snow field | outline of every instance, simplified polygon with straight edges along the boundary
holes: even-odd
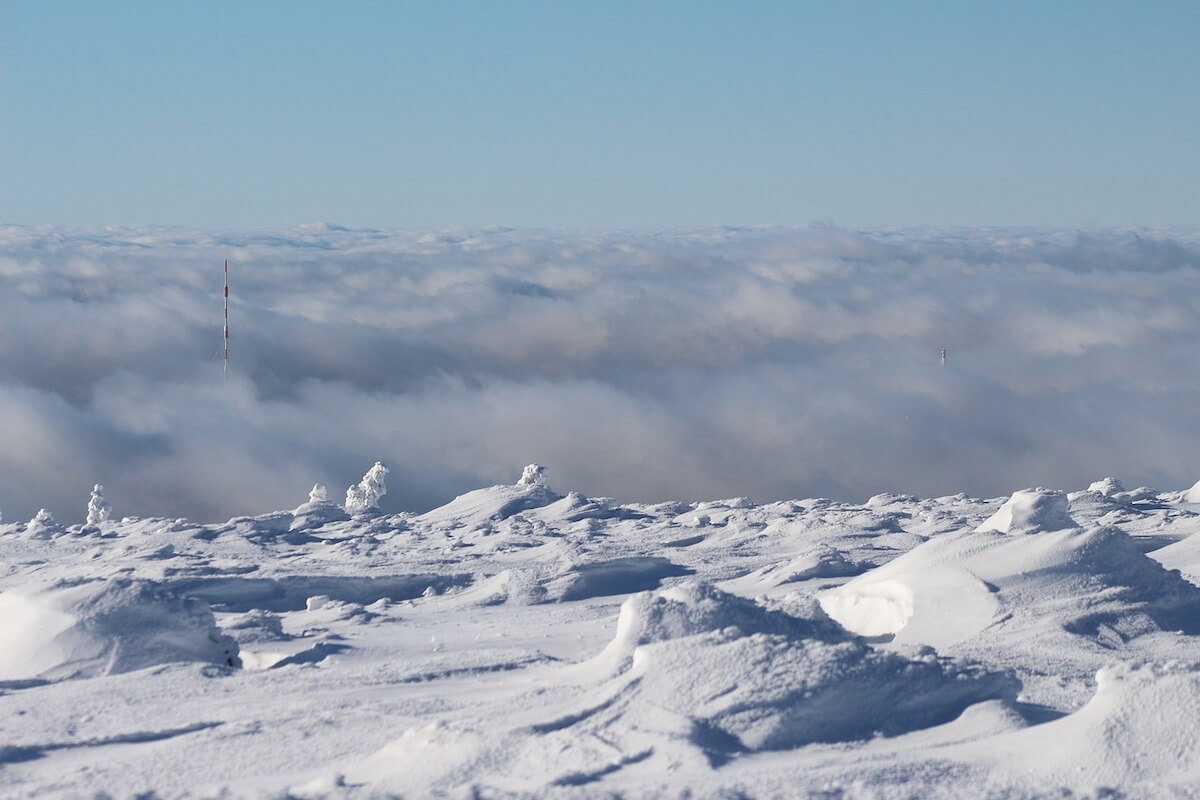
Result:
[[[297,508],[205,526],[180,519],[108,519],[62,527],[49,515],[0,526],[0,794],[4,795],[254,797],[503,796],[967,796],[1199,796],[1200,590],[1190,577],[1200,571],[1200,513],[1183,492],[1126,491],[1112,478],[1071,494],[1035,488],[994,500],[876,495],[861,506],[814,498],[760,506],[743,499],[692,504],[629,504],[550,489],[544,468],[528,468],[519,484],[479,489],[422,515],[379,513],[386,468],[380,465],[346,496],[353,512],[329,502],[322,486]]]

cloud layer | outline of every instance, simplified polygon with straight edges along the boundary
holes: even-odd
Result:
[[[1196,341],[1200,341],[1200,230],[907,229],[866,232],[827,227],[612,232],[479,230],[383,231],[320,225],[287,230],[215,232],[156,227],[85,229],[0,226],[0,509],[7,520],[27,518],[44,505],[65,521],[82,520],[91,484],[101,481],[117,513],[214,519],[298,505],[318,480],[338,495],[378,458],[392,469],[385,510],[423,510],[476,486],[515,480],[529,460],[550,465],[552,486],[628,500],[698,499],[746,495],[758,500],[823,496],[860,500],[880,491],[995,496],[1034,484],[1074,489],[1111,473],[1129,484],[1181,489],[1200,476]],[[227,257],[231,273],[231,372],[221,376],[221,263]]]

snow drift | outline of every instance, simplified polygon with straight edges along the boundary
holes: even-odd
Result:
[[[975,529],[980,532],[991,531],[1006,533],[1033,533],[1058,530],[1077,527],[1077,523],[1070,517],[1068,500],[1064,492],[1033,489],[1016,492],[987,520]]]
[[[816,498],[760,505],[744,499],[646,505],[550,491],[538,469],[523,483],[478,490],[428,514],[347,513],[318,485],[300,508],[203,525],[180,518],[110,518],[97,526],[12,522],[0,527],[0,721],[8,721],[0,751],[0,795],[72,794],[239,796],[855,796],[1192,796],[1200,767],[1193,754],[1200,689],[1194,651],[1200,628],[1200,590],[1158,563],[1194,564],[1200,512],[1177,492],[1123,491],[1115,480],[1072,494],[1030,489],[1004,499],[875,495],[863,506]],[[138,715],[109,713],[136,704]]]
[[[1017,778],[1035,791],[1050,785],[1066,785],[1084,775],[1096,786],[1123,785],[1130,788],[1129,796],[1194,797],[1200,776],[1200,750],[1193,745],[1200,739],[1200,664],[1173,661],[1164,663],[1122,663],[1100,669],[1095,676],[1096,690],[1091,700],[1079,711],[1060,719],[992,739],[983,755],[995,770],[1012,770],[1013,764],[1023,765]],[[1110,796],[1125,796],[1110,790]]]
[[[522,512],[546,506],[563,499],[563,496],[552,491],[545,480],[546,468],[536,464],[532,464],[525,467],[517,485],[499,485],[471,491],[456,497],[450,502],[417,517],[420,522],[442,529],[466,528],[474,529],[507,519]]]
[[[132,671],[161,664],[188,661],[233,666],[238,665],[238,644],[217,630],[212,612],[203,601],[178,595],[148,580],[117,579],[54,583],[38,587],[25,587],[0,592],[0,680],[85,678]]]
[[[1010,675],[940,658],[928,648],[909,657],[874,649],[829,621],[815,604],[800,604],[799,614],[764,607],[696,580],[665,589],[633,595],[623,603],[614,639],[592,665],[620,674],[612,699],[622,726],[638,727],[639,709],[658,708],[689,720],[699,745],[738,751],[785,749],[809,743],[864,739],[880,733],[888,735],[948,721],[974,702],[996,698],[1014,699],[1020,684]]]
[[[1066,498],[1061,492],[1019,491],[974,532],[951,533],[931,540],[888,563],[818,596],[823,610],[849,630],[871,637],[893,637],[897,643],[930,645],[941,649],[978,636],[990,628],[1029,637],[1051,636],[1064,632],[1090,636],[1107,645],[1118,645],[1141,634],[1165,630],[1196,629],[1200,624],[1200,590],[1143,554],[1126,533],[1109,527],[1081,528],[1066,511]]]

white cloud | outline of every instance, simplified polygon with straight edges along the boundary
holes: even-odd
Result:
[[[1200,230],[1070,231],[993,229],[851,231],[828,227],[682,230],[635,233],[488,230],[400,232],[313,226],[280,231],[220,232],[159,228],[60,229],[0,227],[0,506],[9,520],[30,516],[43,505],[65,520],[82,519],[91,485],[102,482],[117,514],[185,515],[208,519],[298,505],[314,481],[340,492],[380,458],[392,469],[385,509],[426,509],[478,484],[511,480],[531,460],[553,467],[556,486],[633,500],[691,499],[742,494],[764,499],[825,494],[859,500],[882,490],[1000,495],[1033,483],[1076,488],[1106,474],[1169,488],[1191,485],[1200,472],[1191,419],[1199,382],[1193,349],[1200,333]],[[231,380],[220,379],[221,262],[231,263]],[[941,346],[950,349],[946,370],[937,363]]]

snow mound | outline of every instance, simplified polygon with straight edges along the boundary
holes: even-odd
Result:
[[[0,680],[60,679],[81,678],[128,672],[165,663],[195,661],[234,666],[238,664],[237,642],[219,632],[210,608],[202,600],[181,596],[147,580],[115,579],[60,583],[0,591],[0,673]]]
[[[797,639],[818,638],[837,640],[848,638],[839,628],[822,615],[809,619],[795,617],[778,610],[768,609],[751,600],[724,592],[709,584],[694,579],[669,588],[634,594],[622,604],[614,637],[602,655],[608,660],[626,663],[632,659],[635,650],[642,645],[733,628],[741,635],[760,634],[778,634]]]
[[[664,579],[692,574],[692,570],[659,556],[632,556],[599,561],[573,564],[564,572],[548,582],[547,588],[551,597],[561,602],[632,593],[657,588]]]
[[[1064,492],[1056,490],[1031,489],[1016,492],[996,512],[977,528],[977,532],[994,531],[1017,534],[1029,534],[1079,527],[1070,515],[1068,498]]]
[[[326,487],[319,483],[314,485],[310,492],[308,501],[300,505],[292,512],[293,518],[289,525],[289,531],[295,532],[317,528],[329,522],[336,522],[349,520],[350,516],[343,508],[329,501]]]
[[[1160,563],[1168,570],[1179,570],[1195,584],[1200,584],[1200,532],[1149,553],[1149,557]]]
[[[865,503],[866,508],[874,510],[899,505],[903,506],[918,503],[918,498],[912,495],[886,492],[872,496]]]
[[[538,581],[537,576],[533,570],[513,570],[509,569],[481,580],[455,596],[456,604],[478,606],[489,606],[505,604],[518,605],[531,605],[545,602],[547,594],[546,590]]]
[[[544,485],[538,484],[521,485],[501,485],[475,490],[459,496],[448,503],[415,518],[415,522],[437,528],[472,527],[503,520],[525,511],[546,506],[563,498]]]
[[[827,545],[818,545],[783,563],[762,568],[725,584],[732,588],[737,587],[751,592],[767,590],[779,586],[819,578],[832,578],[853,576],[862,573],[866,567],[848,558],[842,551]]]
[[[1128,535],[1107,526],[1086,530],[1076,527],[1040,533],[1035,537],[1012,536],[1006,531],[965,532],[937,537],[886,564],[818,596],[823,610],[849,630],[868,637],[894,636],[897,643],[928,645],[942,649],[973,638],[990,628],[1003,628],[1027,647],[1036,637],[1068,633],[1089,636],[1109,648],[1147,632],[1200,627],[1200,590],[1144,555]],[[1056,526],[1062,521],[1056,514],[1048,515]]]
[[[1198,481],[1185,492],[1182,499],[1187,503],[1200,503],[1200,481]]]
[[[637,729],[640,719],[653,716],[656,709],[687,720],[692,742],[712,754],[792,748],[813,742],[839,742],[893,734],[950,721],[970,705],[986,699],[1014,699],[1020,683],[1008,673],[991,672],[972,664],[957,665],[925,648],[912,658],[876,649],[839,629],[812,604],[804,617],[766,608],[694,580],[660,591],[633,595],[622,607],[614,639],[596,661],[625,675],[606,706],[610,727]]]
[[[1160,796],[1144,784],[1175,786],[1177,791],[1162,791],[1161,796],[1193,796],[1200,771],[1200,749],[1190,745],[1200,739],[1200,663],[1167,662],[1163,663],[1123,663],[1098,670],[1094,697],[1081,709],[1060,719],[998,737],[988,743],[988,758],[997,769],[1010,768],[1013,763],[1021,764],[1022,777],[1043,786],[1054,783],[1069,785],[1085,774],[1094,785],[1112,785],[1130,789],[1128,796]]]
[[[920,566],[901,564],[889,570],[893,562],[818,597],[824,611],[848,630],[866,637],[895,637],[899,641],[941,648],[975,635],[999,617],[1002,607],[986,584],[969,570],[927,565]]]
[[[1106,497],[1112,497],[1117,494],[1126,492],[1125,488],[1121,482],[1115,478],[1111,477],[1107,477],[1101,480],[1091,483],[1088,487],[1088,492],[1094,492]]]
[[[642,520],[653,518],[633,507],[618,505],[608,498],[590,498],[578,492],[572,491],[565,496],[546,505],[528,510],[527,517],[540,519],[548,524],[558,524],[592,520],[599,522],[622,520]]]

